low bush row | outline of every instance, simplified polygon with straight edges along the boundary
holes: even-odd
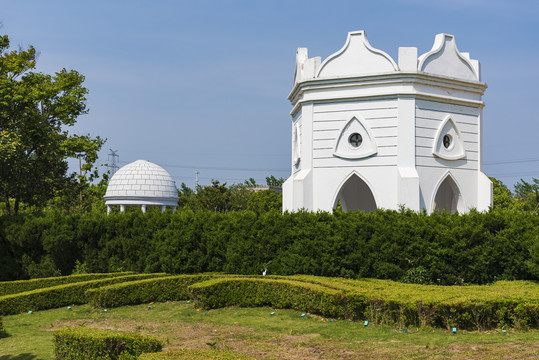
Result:
[[[162,342],[156,338],[144,336],[138,334],[119,331],[91,328],[78,327],[80,328],[69,328],[58,330],[54,332],[54,352],[57,360],[78,360],[82,359],[91,360],[126,360],[137,359],[141,354],[161,351],[163,346]]]
[[[201,350],[181,349],[183,350],[157,353],[149,353],[143,354],[138,358],[141,360],[251,360],[252,358],[245,355],[228,351],[210,350]]]
[[[364,320],[391,325],[408,326],[412,325],[416,326],[457,327],[461,329],[480,330],[499,327],[527,329],[539,327],[539,300],[537,296],[537,284],[530,283],[532,295],[527,299],[509,295],[487,298],[478,297],[472,294],[466,299],[466,285],[453,288],[454,293],[461,292],[465,295],[444,298],[438,296],[437,291],[445,287],[430,286],[430,297],[426,288],[419,297],[399,296],[398,291],[391,297],[385,298],[381,295],[385,288],[381,287],[382,292],[372,291],[361,291],[359,287],[348,286],[339,288],[339,281],[332,282],[327,279],[313,277],[309,283],[306,278],[294,280],[293,276],[290,280],[239,278],[231,279],[223,278],[210,280],[192,285],[189,289],[196,306],[209,309],[231,306],[270,306],[278,308],[288,308],[329,317]],[[499,291],[503,286],[494,287],[493,292]],[[328,286],[320,284],[325,281],[331,282]]]
[[[357,293],[372,297],[379,298],[389,301],[406,301],[415,303],[419,301],[439,302],[466,302],[472,299],[479,299],[483,301],[492,301],[517,300],[524,302],[539,302],[539,284],[531,281],[500,281],[487,285],[472,285],[466,284],[462,285],[448,286],[409,284],[389,280],[373,279],[356,279],[334,278],[304,275],[294,275],[286,278],[293,280],[313,283],[340,290],[349,293]]]
[[[23,292],[60,285],[85,281],[95,280],[103,278],[108,278],[128,275],[133,273],[131,272],[119,272],[115,273],[102,273],[84,274],[64,276],[34,279],[28,280],[8,281],[0,282],[0,296],[1,296]]]
[[[141,274],[122,276],[110,278],[79,282],[70,284],[61,285],[14,294],[0,296],[0,315],[9,315],[32,310],[32,311],[56,308],[73,304],[82,304],[87,303],[86,290],[101,287],[107,285],[129,281],[155,277],[161,277],[166,274],[160,274]]]
[[[197,282],[209,280],[212,275],[178,275],[176,276],[170,276],[133,281],[110,285],[94,289],[90,289],[86,293],[89,303],[94,307],[101,308],[122,306],[153,302],[175,301],[189,299],[189,295],[188,286]]]
[[[213,309],[231,306],[252,307],[267,306],[291,309],[313,313],[328,317],[357,319],[357,315],[361,315],[366,305],[365,298],[356,298],[357,305],[349,308],[351,301],[345,294],[340,291],[315,284],[291,280],[238,278],[229,279],[222,278],[209,280],[192,285],[189,289],[192,297],[195,301],[195,306],[207,309]]]

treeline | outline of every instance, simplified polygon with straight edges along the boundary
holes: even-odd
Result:
[[[266,268],[268,274],[305,274],[354,278],[383,278],[416,283],[453,284],[467,283],[484,284],[503,279],[520,279],[537,280],[539,276],[539,218],[535,213],[504,210],[492,210],[486,213],[472,212],[463,215],[440,213],[430,215],[404,210],[400,211],[352,212],[316,213],[302,212],[281,214],[277,209],[264,212],[246,211],[221,212],[184,210],[162,213],[155,209],[144,214],[139,211],[117,214],[90,213],[85,215],[48,212],[41,215],[0,216],[0,280],[11,280],[73,273],[129,271],[144,272],[161,272],[183,274],[209,272],[221,272],[243,274],[261,274]]]

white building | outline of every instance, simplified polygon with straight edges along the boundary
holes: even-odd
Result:
[[[343,210],[373,211],[377,208],[396,209],[401,205],[416,211],[445,209],[449,212],[467,212],[471,207],[486,211],[492,203],[492,183],[482,171],[482,96],[487,86],[481,79],[479,62],[470,58],[469,54],[458,52],[453,35],[438,34],[430,51],[418,57],[416,47],[399,47],[398,65],[388,54],[370,46],[364,31],[350,32],[344,47],[321,63],[320,57],[308,58],[306,47],[297,50],[294,85],[289,97],[292,104],[292,174],[283,185],[283,209],[291,211],[300,209],[332,211],[340,201]]]
[[[147,206],[159,206],[163,212],[167,206],[172,207],[173,211],[177,208],[179,199],[176,186],[169,173],[161,167],[145,160],[137,160],[119,169],[112,177],[109,182],[105,196],[104,196],[108,214],[111,210],[113,205],[120,206],[120,211],[124,211],[126,206],[140,206],[142,211],[145,212]]]

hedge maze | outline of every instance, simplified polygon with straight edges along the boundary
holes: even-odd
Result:
[[[61,307],[70,304],[89,304],[95,308],[107,308],[155,302],[191,300],[196,308],[213,309],[232,306],[247,307],[269,306],[275,308],[292,309],[329,318],[364,321],[398,327],[436,327],[450,329],[454,327],[464,330],[482,330],[498,328],[539,329],[539,285],[531,281],[499,281],[489,285],[446,286],[409,284],[394,282],[390,280],[333,278],[301,275],[291,276],[255,276],[218,274],[212,273],[191,275],[143,274],[113,274],[91,274],[80,276],[40,279],[43,288],[25,291],[35,286],[36,280],[22,281],[0,283],[0,293],[9,295],[0,296],[0,316]],[[75,359],[83,357],[90,359],[136,359],[142,353],[141,359],[250,359],[240,354],[212,351],[199,352],[190,350],[166,353],[159,353],[162,345],[159,341],[145,338],[132,334],[79,328],[58,330],[55,334],[55,349],[58,359]],[[118,353],[110,353],[109,348],[124,349]],[[109,354],[91,358],[90,353]],[[13,293],[17,288],[22,291]]]

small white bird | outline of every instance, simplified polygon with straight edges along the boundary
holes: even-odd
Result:
[[[266,276],[267,270],[267,268],[263,271],[262,275],[265,276]]]

